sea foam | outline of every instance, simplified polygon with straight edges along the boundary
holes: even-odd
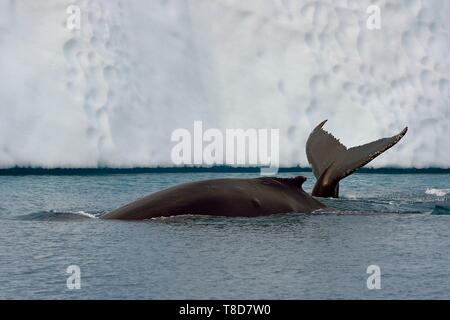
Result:
[[[427,194],[431,195],[435,195],[439,197],[441,197],[445,196],[450,193],[450,189],[443,189],[427,188],[425,192]]]

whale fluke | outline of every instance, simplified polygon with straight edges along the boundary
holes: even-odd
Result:
[[[323,127],[327,120],[325,120],[318,125],[312,132],[307,140],[306,149],[307,158],[312,167],[313,172],[317,180],[312,192],[312,196],[325,197],[333,197],[337,198],[339,194],[339,181],[351,174],[358,169],[368,163],[379,155],[393,146],[406,134],[408,128],[406,127],[398,134],[388,138],[384,138],[359,146],[353,147],[348,149],[331,134],[323,129]]]

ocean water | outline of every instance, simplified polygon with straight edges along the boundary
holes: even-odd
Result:
[[[256,173],[152,173],[53,175],[0,175],[0,298],[79,299],[185,299],[240,299],[302,299],[349,298],[356,299],[401,298],[450,298],[450,174],[401,174],[357,173],[345,179],[341,185],[341,199],[324,199],[329,208],[314,214],[291,213],[258,218],[220,218],[187,216],[136,222],[98,220],[101,214],[147,194],[178,183],[203,179],[227,177],[256,177]],[[379,265],[381,272],[381,290],[368,290],[366,283],[369,275],[366,271],[369,265]],[[80,266],[81,289],[71,290],[66,287],[68,265]],[[315,180],[310,172],[279,174],[285,176],[301,174],[308,176],[304,189],[310,191]]]

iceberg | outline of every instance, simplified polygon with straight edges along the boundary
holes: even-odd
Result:
[[[50,0],[46,1],[4,0],[0,4],[0,167],[26,166],[51,168],[92,167],[140,167],[171,166],[171,133],[178,128],[190,128],[197,119],[203,121],[205,128],[230,129],[280,129],[280,166],[308,166],[304,147],[310,131],[324,119],[329,119],[327,126],[348,145],[356,145],[391,135],[408,125],[409,133],[399,145],[374,161],[373,167],[450,167],[450,58],[450,2],[445,0],[382,1],[350,0],[327,1],[275,0],[260,1],[218,0],[156,1],[134,0]],[[366,22],[370,17],[367,8],[373,5],[380,7],[380,29],[369,29]],[[72,4],[80,9],[80,28],[67,28]]]

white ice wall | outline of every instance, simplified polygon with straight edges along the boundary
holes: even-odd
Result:
[[[279,128],[281,135],[280,161],[283,166],[307,165],[304,149],[307,136],[313,127],[323,119],[330,119],[326,127],[349,146],[397,133],[406,125],[411,129],[401,143],[373,162],[373,166],[450,167],[450,57],[450,2],[445,0],[378,1],[226,0],[101,0],[79,1],[55,0],[0,0],[0,166],[84,167],[103,166],[119,167],[170,165],[171,131],[181,127],[192,129],[194,120],[203,120],[204,127],[227,128]],[[71,4],[79,5],[82,13],[81,30],[73,31],[66,29],[67,7]],[[381,8],[381,30],[366,29],[367,7],[373,3]]]

